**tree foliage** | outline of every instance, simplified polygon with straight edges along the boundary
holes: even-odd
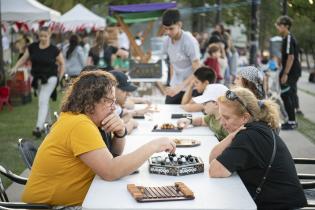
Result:
[[[315,19],[315,0],[313,4],[311,4],[312,0],[288,0],[288,8],[289,14],[294,20],[294,24],[292,28],[292,32],[296,37],[301,47],[307,52],[315,54],[315,41],[314,37]],[[267,49],[268,47],[270,37],[277,35],[274,24],[278,16],[280,16],[282,12],[282,4],[283,0],[277,0],[273,1],[269,0],[261,0],[259,8],[259,44],[261,49]],[[108,12],[108,5],[122,5],[143,3],[143,0],[69,0],[65,1],[55,0],[38,0],[42,3],[52,8],[64,13],[70,9],[78,3],[82,4],[100,16],[106,16]],[[221,12],[221,21],[228,25],[232,25],[236,20],[245,25],[246,29],[245,32],[248,38],[250,33],[251,13],[251,8],[250,1],[242,0],[221,0],[222,9]],[[215,24],[216,11],[212,9],[208,12],[196,13],[191,14],[191,31],[209,31],[209,28],[213,27]],[[190,0],[177,0],[177,3],[180,8],[189,8],[212,7],[216,4],[217,0],[198,0],[194,1]],[[150,0],[145,3],[164,2],[161,0]]]
[[[293,18],[293,26],[291,31],[295,36],[301,49],[306,53],[304,54],[310,54],[313,56],[313,60],[315,60],[315,5],[315,1],[305,0],[290,0],[288,1],[289,9],[289,16]],[[315,68],[315,64],[314,62],[314,66]],[[313,2],[313,4],[310,3]]]

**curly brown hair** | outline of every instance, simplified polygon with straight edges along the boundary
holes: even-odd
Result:
[[[100,70],[95,71],[87,72],[82,72],[75,80],[66,93],[63,99],[61,110],[63,112],[70,112],[78,114],[81,113],[85,114],[94,112],[95,104],[99,102],[103,97],[105,97],[112,92],[112,87],[116,86],[117,82],[113,75],[107,72]]]

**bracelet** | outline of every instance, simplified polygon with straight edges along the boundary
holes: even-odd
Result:
[[[187,116],[186,119],[188,119],[190,123],[191,125],[193,121],[193,120],[191,116]]]
[[[124,134],[120,136],[121,135],[117,135],[114,131],[114,137],[120,138],[124,138],[128,133],[127,129],[125,126],[125,130]]]

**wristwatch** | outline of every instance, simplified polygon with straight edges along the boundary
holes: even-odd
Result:
[[[114,137],[120,138],[124,138],[128,133],[127,129],[125,126],[125,130],[124,134],[120,136],[121,135],[117,135],[114,131]]]
[[[187,116],[186,119],[188,119],[190,123],[191,125],[193,121],[192,116]]]

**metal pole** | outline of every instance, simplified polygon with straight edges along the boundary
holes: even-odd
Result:
[[[216,14],[215,23],[218,24],[221,22],[221,0],[216,0],[217,11]]]
[[[2,37],[2,19],[1,4],[1,0],[0,2],[0,25],[1,23],[0,28],[0,86],[3,86],[5,83],[5,74],[4,67],[3,54]]]
[[[283,0],[282,3],[282,10],[283,8],[282,14],[284,15],[288,15],[288,5],[287,0]]]
[[[258,29],[259,17],[258,12],[260,1],[261,0],[252,0],[251,11],[251,22],[250,41],[250,60],[249,58],[250,65],[257,65],[257,59],[258,41],[258,33],[259,35]]]

